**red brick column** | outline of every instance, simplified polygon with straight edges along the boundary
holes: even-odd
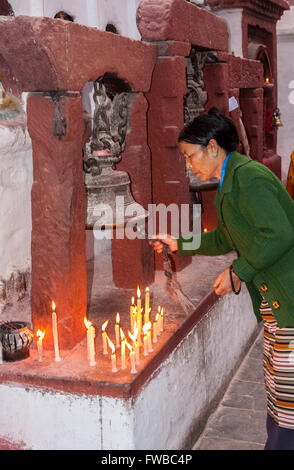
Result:
[[[82,117],[81,97],[79,93],[74,96],[65,96],[60,99],[60,104],[67,122],[66,136],[59,140],[53,133],[54,104],[51,98],[40,94],[30,95],[28,99],[28,129],[32,139],[34,180],[32,188],[32,240],[31,244],[32,258],[32,289],[31,293],[32,317],[34,329],[46,329],[45,347],[52,348],[51,301],[55,300],[59,326],[59,342],[61,348],[71,348],[79,341],[84,333],[83,318],[86,313],[86,269],[85,224],[86,207],[82,165],[82,139],[84,127]]]
[[[131,183],[131,190],[135,201],[148,210],[148,204],[152,204],[151,171],[151,159],[150,150],[147,144],[147,112],[148,104],[143,93],[136,93],[132,106],[131,125],[131,132],[127,135],[125,151],[122,156],[122,160],[117,167],[117,171],[127,171],[130,177]],[[112,256],[113,278],[115,285],[122,288],[132,288],[136,289],[137,285],[144,286],[150,285],[154,280],[154,250],[149,244],[147,239],[138,239],[130,240],[126,238],[120,239],[115,239],[116,231],[114,231],[114,238],[112,242]]]

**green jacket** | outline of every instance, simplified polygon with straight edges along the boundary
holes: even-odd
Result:
[[[210,232],[201,234],[201,247],[196,250],[186,250],[184,242],[188,240],[180,237],[178,241],[179,255],[188,256],[197,254],[214,256],[224,254],[235,249],[238,257],[233,262],[233,269],[240,278],[245,281],[249,292],[257,319],[261,320],[259,309],[262,298],[260,290],[271,307],[280,328],[294,326],[294,203],[281,182],[269,169],[262,164],[234,151],[229,158],[223,183],[221,193],[217,192],[214,202],[218,216],[218,223],[216,229]]]

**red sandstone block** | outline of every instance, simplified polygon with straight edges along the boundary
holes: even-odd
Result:
[[[229,34],[227,24],[223,19],[184,0],[162,0],[159,2],[152,0],[143,0],[140,4],[137,13],[137,21],[138,27],[143,39],[156,41],[165,40],[188,41],[195,46],[206,47],[210,49],[228,51],[228,42]]]
[[[131,84],[132,88],[137,91],[147,91],[150,87],[152,72],[156,59],[156,46],[99,30],[83,26],[77,23],[65,22],[45,17],[39,18],[20,16],[0,21],[0,48],[3,62],[7,67],[7,81],[12,80],[9,70],[13,70],[14,80],[16,79],[23,91],[72,90],[81,90],[87,81],[96,80],[106,72],[114,72]]]
[[[263,86],[264,79],[263,75],[264,73],[262,63],[258,61],[237,57],[233,55],[229,55],[229,86],[232,88],[258,88]]]

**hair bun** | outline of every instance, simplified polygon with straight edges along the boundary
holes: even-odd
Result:
[[[213,107],[209,109],[208,113],[209,115],[213,115],[217,117],[222,118],[222,115],[217,107]]]

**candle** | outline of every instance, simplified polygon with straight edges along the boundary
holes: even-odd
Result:
[[[58,333],[57,324],[57,316],[55,311],[56,305],[54,301],[52,301],[52,321],[53,337],[54,345],[55,357],[55,361],[57,362],[61,361],[60,355],[59,352]]]
[[[143,329],[144,336],[143,339],[143,352],[144,356],[147,356],[148,354],[148,325],[146,324],[144,324]]]
[[[117,348],[121,347],[120,346],[120,327],[119,325],[120,321],[120,317],[119,313],[117,313],[116,318],[115,331],[116,347]]]
[[[157,335],[158,319],[159,315],[157,312],[155,319],[155,321],[153,323],[153,343],[157,343]]]
[[[164,311],[163,306],[160,311],[160,317],[159,315],[160,321],[160,331],[161,333],[164,329]]]
[[[37,343],[38,357],[38,361],[41,362],[43,361],[43,340],[45,333],[46,332],[43,332],[39,329],[36,334],[36,335],[38,338]]]
[[[134,331],[134,326],[137,322],[137,307],[135,306],[132,314],[131,327],[131,331]]]
[[[127,347],[130,349],[130,353],[131,369],[131,374],[136,374],[137,372],[135,362],[135,351],[134,353],[133,348],[128,344],[130,343],[126,343]]]
[[[147,341],[148,353],[150,353],[154,351],[152,346],[151,337],[151,322],[149,321],[147,325]]]
[[[121,368],[122,370],[126,369],[125,353],[126,339],[122,329],[120,329],[121,343]]]
[[[135,354],[135,358],[136,364],[140,365],[140,347],[137,340],[138,330],[135,322],[134,327],[134,334],[131,334],[131,332],[128,332],[129,337],[132,339],[133,343],[133,349]]]
[[[104,356],[106,354],[108,354],[107,349],[107,335],[106,331],[105,331],[108,324],[108,320],[107,320],[103,323],[102,328],[102,338],[103,352]]]
[[[130,307],[130,318],[131,330],[133,331],[134,314],[134,311],[136,308],[134,304],[134,297],[132,297],[131,301],[132,303]]]
[[[149,289],[150,288],[146,287],[145,292],[145,310],[144,323],[148,323],[149,321],[149,304],[150,300]]]
[[[86,317],[84,317],[84,322],[87,329],[87,357],[90,366],[94,366],[96,365],[95,356],[95,346],[94,342],[95,334],[95,329],[92,325],[92,323],[88,321]]]
[[[111,341],[107,335],[107,339],[110,347],[112,351],[111,357],[112,371],[114,373],[116,373],[118,370],[116,366],[116,360],[115,347],[113,343]]]
[[[137,337],[139,345],[143,344],[142,343],[141,337],[142,333],[142,314],[143,308],[141,308],[140,311],[140,313],[137,312],[137,323],[138,333]]]
[[[137,312],[140,312],[141,310],[141,293],[138,285],[137,288]]]

